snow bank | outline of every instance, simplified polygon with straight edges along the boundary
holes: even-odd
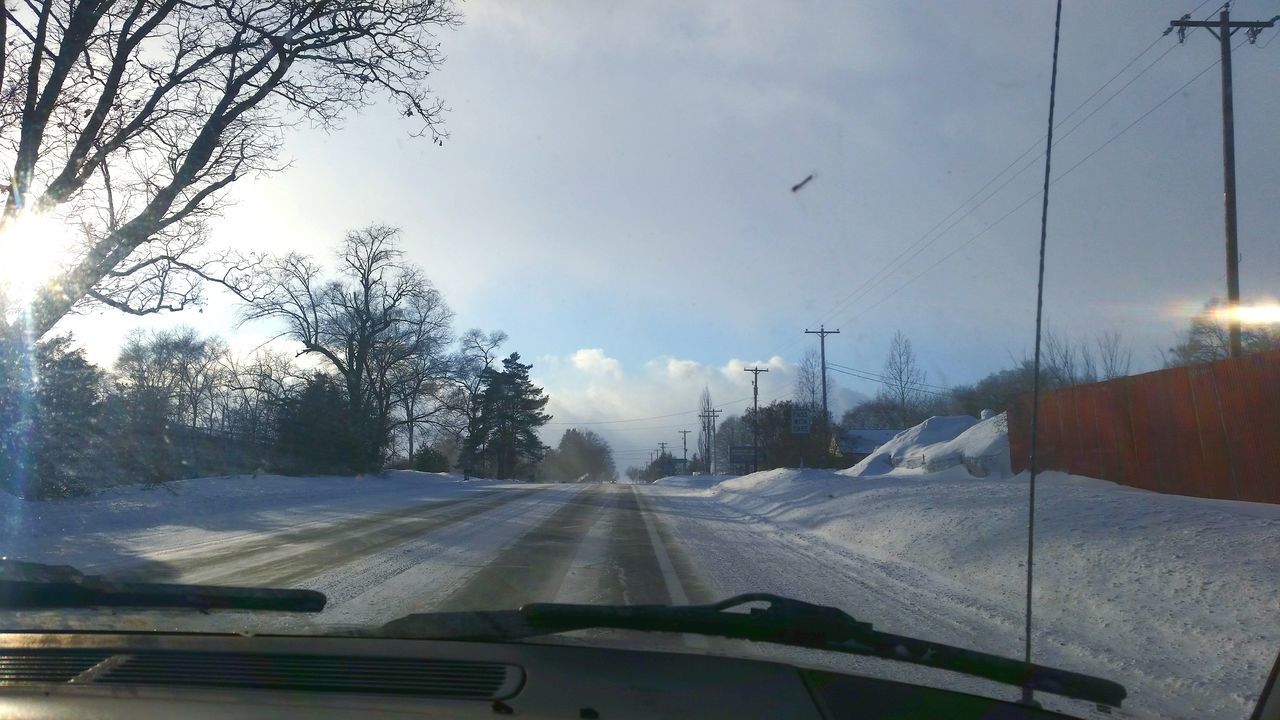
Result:
[[[1035,643],[1038,660],[1115,678],[1130,688],[1129,708],[1179,717],[1246,716],[1280,647],[1280,506],[1164,495],[1055,471],[1037,476]],[[978,618],[998,629],[969,641],[978,646],[1020,647],[1027,527],[1027,476],[974,478],[963,464],[935,472],[916,470],[911,483],[893,475],[858,477],[816,470],[774,470],[728,480],[704,492],[768,531],[829,547],[851,558],[865,558],[907,579],[911,588],[937,600],[939,618]],[[999,446],[998,432],[975,423],[966,442],[899,443],[897,447],[968,449]],[[927,441],[966,423],[962,420],[913,429]],[[890,449],[885,457],[910,457]]]
[[[666,487],[700,489],[710,488],[728,479],[736,477],[732,475],[704,475],[695,476],[687,475],[662,477],[655,480],[651,484]]]
[[[856,465],[840,474],[857,477],[897,474],[933,473],[962,466],[972,477],[1007,477],[1011,474],[1006,414],[1000,414],[980,421],[968,416],[939,416],[930,418],[921,424],[903,431]]]
[[[28,501],[0,491],[0,555],[26,560],[77,565],[86,569],[111,565],[126,538],[132,555],[152,545],[178,546],[232,533],[273,531],[307,522],[340,520],[344,517],[463,495],[494,483],[488,480],[465,480],[459,475],[405,471],[389,471],[380,475],[291,477],[272,475],[243,475],[173,481],[157,486],[117,486],[94,496],[45,501]],[[99,548],[86,548],[85,535],[102,538]]]

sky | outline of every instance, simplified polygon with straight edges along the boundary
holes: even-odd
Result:
[[[389,105],[370,107],[333,132],[301,127],[286,140],[287,171],[235,184],[232,208],[214,226],[214,242],[264,252],[302,251],[328,262],[343,231],[376,222],[399,226],[409,259],[422,267],[456,312],[456,328],[503,329],[552,397],[548,443],[572,423],[604,434],[626,467],[662,440],[679,447],[679,428],[696,428],[697,396],[705,385],[729,415],[742,410],[752,392],[746,366],[759,364],[761,402],[791,396],[796,361],[818,341],[804,329],[839,328],[826,347],[831,362],[878,372],[895,330],[908,335],[933,385],[972,382],[1031,353],[1053,18],[1053,2],[745,2],[733,1],[564,2],[464,3],[462,26],[439,34],[447,59],[431,88],[449,107],[443,148],[414,137]],[[1064,8],[1057,101],[1059,122],[1049,214],[1045,314],[1054,331],[1080,340],[1118,329],[1134,352],[1134,370],[1153,368],[1190,312],[1226,290],[1222,230],[1221,113],[1217,42],[1199,30],[1182,45],[1162,31],[1197,2],[1071,2]],[[1274,124],[1280,113],[1280,45],[1269,32],[1234,55],[1242,287],[1247,300],[1280,295],[1280,151]],[[98,362],[109,363],[127,328],[191,324],[246,353],[274,334],[270,326],[235,327],[233,299],[213,292],[204,312],[140,319],[98,312],[65,322]],[[831,375],[834,413],[877,391],[872,382]],[[1280,2],[1241,0],[1231,10],[1235,19],[1265,19],[1280,13]]]

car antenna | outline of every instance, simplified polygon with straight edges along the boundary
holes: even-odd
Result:
[[[1030,433],[1027,553],[1026,562],[1026,593],[1024,643],[1024,654],[1027,681],[1022,688],[1022,703],[1037,706],[1030,680],[1033,670],[1032,657],[1032,603],[1034,544],[1038,412],[1041,387],[1040,370],[1048,206],[1056,92],[1062,7],[1062,0],[1057,0],[1055,18],[1044,173],[1036,307],[1031,424]]]

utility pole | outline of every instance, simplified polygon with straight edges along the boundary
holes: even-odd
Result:
[[[665,442],[659,442],[659,458],[666,454],[666,449],[669,443]]]
[[[758,426],[759,420],[758,409],[758,375],[763,372],[768,372],[768,368],[751,367],[753,368],[744,368],[744,371],[753,373],[753,419],[752,426],[753,472],[758,472]]]
[[[707,469],[710,474],[714,474],[715,436],[715,425],[717,417],[724,411],[720,410],[713,409],[699,414],[704,424],[704,435],[707,439],[707,457],[704,459],[707,464]]]
[[[1228,1],[1221,11],[1217,20],[1192,21],[1188,15],[1171,22],[1166,34],[1177,28],[1179,42],[1184,43],[1188,28],[1205,28],[1219,40],[1221,57],[1223,136],[1224,204],[1227,268],[1228,324],[1231,357],[1240,357],[1242,353],[1241,322],[1239,316],[1239,304],[1240,298],[1235,163],[1231,35],[1239,29],[1245,29],[1249,42],[1254,45],[1261,30],[1273,27],[1279,15],[1267,21],[1230,22]]]
[[[841,330],[826,331],[824,325],[820,325],[820,331],[805,330],[805,334],[817,334],[820,338],[820,350],[822,382],[822,398],[824,414],[824,425],[829,423],[830,418],[828,408],[827,375],[825,357],[825,336],[833,334],[839,334]]]
[[[683,458],[684,463],[683,468],[686,473],[688,472],[687,443],[687,436],[692,431],[687,429],[678,431],[682,436]]]

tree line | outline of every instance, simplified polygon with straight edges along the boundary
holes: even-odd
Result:
[[[709,456],[720,470],[742,471],[751,467],[743,461],[741,448],[751,445],[754,429],[759,449],[759,466],[762,470],[783,467],[848,467],[856,458],[842,456],[832,444],[832,437],[858,430],[902,430],[939,415],[980,415],[985,411],[1001,412],[1018,398],[1032,391],[1035,374],[1033,359],[1025,357],[970,384],[945,387],[930,384],[909,337],[898,331],[893,337],[879,373],[860,373],[858,377],[878,383],[877,393],[844,412],[838,420],[824,418],[821,409],[821,368],[816,352],[808,351],[797,364],[792,397],[721,419],[712,438],[704,429],[689,471],[710,472]],[[1044,334],[1039,384],[1047,390],[1129,376],[1133,366],[1133,352],[1117,330],[1102,331],[1090,338],[1073,338],[1051,331]],[[1172,345],[1158,352],[1160,366],[1173,367],[1224,359],[1229,356],[1229,338],[1225,324],[1216,314],[1223,304],[1215,299],[1205,304],[1202,310],[1191,317]],[[1244,329],[1243,340],[1246,353],[1280,348],[1280,332],[1264,326]],[[640,467],[628,468],[628,477],[648,482],[672,473],[672,457],[661,456]],[[791,433],[791,417],[799,409],[809,414],[814,420],[809,434]],[[705,411],[713,406],[705,389],[699,403]],[[838,376],[841,370],[829,367],[829,373]],[[733,448],[740,449],[735,459]]]
[[[542,411],[550,398],[531,380],[518,352],[500,356],[506,334],[472,329],[455,337],[448,305],[420,269],[404,261],[396,229],[376,225],[347,233],[336,253],[336,270],[330,272],[312,258],[293,253],[273,260],[264,270],[262,295],[242,308],[240,323],[265,323],[280,331],[273,344],[241,358],[219,338],[201,336],[191,328],[133,332],[126,338],[112,369],[94,367],[68,335],[33,343],[7,336],[0,364],[0,424],[4,453],[3,478],[10,490],[32,496],[70,495],[104,482],[159,481],[198,474],[268,470],[291,473],[373,472],[389,465],[436,471],[456,469],[478,476],[510,478],[532,473],[547,452],[536,431],[551,418]],[[17,325],[7,325],[9,336],[21,332]]]

